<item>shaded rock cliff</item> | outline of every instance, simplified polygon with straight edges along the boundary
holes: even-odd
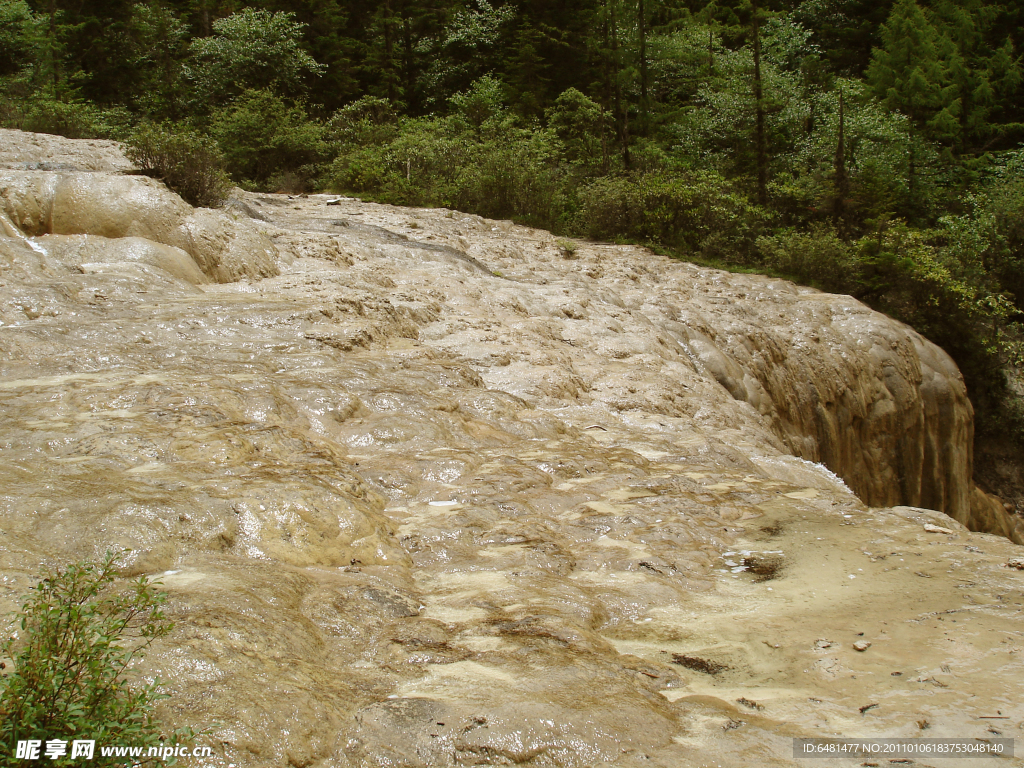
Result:
[[[638,248],[584,243],[568,255],[548,233],[443,210],[408,210],[332,198],[240,194],[232,213],[190,209],[155,181],[124,175],[112,145],[98,145],[93,167],[79,142],[0,131],[4,236],[0,240],[0,602],[5,632],[40,566],[127,548],[123,574],[160,577],[175,625],[136,672],[168,681],[161,715],[175,725],[212,726],[204,766],[588,766],[794,766],[791,737],[833,735],[991,737],[1024,728],[1019,685],[1024,571],[1005,566],[1017,552],[1006,538],[969,532],[953,519],[999,527],[996,505],[971,487],[971,411],[958,372],[941,349],[857,302],[762,277],[740,276],[668,261]]]

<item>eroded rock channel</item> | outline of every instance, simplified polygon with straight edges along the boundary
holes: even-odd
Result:
[[[1013,522],[986,508],[970,484],[972,411],[956,368],[945,354],[910,330],[852,301],[762,277],[733,275],[669,261],[637,248],[583,243],[570,253],[548,233],[449,211],[400,209],[323,196],[241,195],[225,212],[194,211],[156,182],[128,175],[114,146],[4,132],[0,258],[0,520],[0,607],[8,617],[42,565],[100,554],[111,545],[133,550],[128,572],[162,579],[177,626],[138,671],[168,681],[167,719],[178,726],[213,724],[211,766],[791,766],[794,735],[1016,737],[1024,720],[1020,694],[1024,573],[1005,565],[1018,551],[1005,537],[967,532],[987,514],[1013,536]]]

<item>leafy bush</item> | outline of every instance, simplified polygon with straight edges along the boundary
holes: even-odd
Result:
[[[578,245],[575,241],[564,238],[558,238],[554,241],[556,245],[565,259],[574,259],[577,257]]]
[[[456,208],[461,173],[475,162],[475,141],[454,118],[425,118],[404,121],[391,139],[381,143],[341,152],[332,165],[330,179],[333,186],[348,191],[368,194],[383,202],[404,205],[440,205]]]
[[[397,133],[398,116],[393,104],[387,99],[371,96],[365,96],[337,110],[327,122],[325,127],[328,140],[343,148],[359,147],[381,145],[393,139]]]
[[[196,84],[195,93],[202,94],[207,103],[217,103],[250,89],[271,90],[280,93],[292,93],[302,90],[306,77],[322,75],[327,68],[313,59],[302,47],[302,37],[306,24],[294,22],[295,14],[246,8],[213,23],[213,36],[194,39],[191,45],[192,59],[184,74]]]
[[[332,165],[330,183],[340,190],[368,194],[379,201],[402,205],[437,205],[456,208],[492,218],[514,218],[537,226],[558,227],[566,198],[559,166],[560,144],[552,131],[516,128],[513,118],[498,116],[486,119],[480,126],[470,125],[460,114],[444,118],[427,118],[402,122],[393,139],[381,145],[361,147],[342,152]]]
[[[860,287],[862,265],[858,257],[857,248],[841,240],[833,228],[827,225],[820,224],[812,226],[809,232],[788,231],[756,239],[756,246],[766,266],[799,281],[814,285],[824,290],[839,293],[856,293]]]
[[[990,245],[978,217],[945,217],[936,230],[918,230],[900,220],[879,222],[876,231],[852,242],[843,241],[829,225],[814,224],[808,232],[787,231],[757,239],[757,248],[765,266],[828,291],[848,293],[909,324],[951,352],[964,367],[969,356],[987,355],[989,364],[996,358],[1017,362],[1020,358],[1015,321],[1017,311],[982,264]]]
[[[133,117],[124,107],[102,109],[90,103],[76,100],[63,101],[42,96],[36,96],[25,100],[10,100],[6,105],[4,121],[7,125],[27,131],[63,136],[69,138],[93,138],[120,139],[129,133]]]
[[[143,170],[163,179],[168,186],[193,206],[218,207],[224,202],[231,188],[230,182],[223,169],[223,156],[213,140],[195,131],[171,125],[145,124],[130,135],[125,144],[125,153],[129,160]]]
[[[1003,333],[1017,314],[1009,299],[986,280],[986,271],[970,262],[980,257],[970,235],[961,230],[962,222],[946,221],[941,230],[917,230],[898,220],[881,225],[875,234],[866,235],[857,242],[858,256],[862,266],[859,293],[869,304],[911,325],[956,356],[956,350],[966,346],[975,351],[986,351],[994,354],[1011,353],[1012,348]]]
[[[1020,404],[1006,385],[1006,373],[1019,370],[1024,359],[1024,335],[1019,320],[1019,311],[989,278],[985,271],[972,268],[970,261],[978,255],[970,234],[959,231],[955,222],[945,224],[943,230],[928,232],[913,230],[901,222],[894,222],[877,235],[861,238],[862,257],[871,269],[865,301],[874,307],[911,325],[950,354],[963,374],[975,411],[977,429],[989,432],[998,423],[1001,429],[1013,430],[1015,439],[1024,439],[1024,424],[1019,420]]]
[[[264,187],[271,176],[290,173],[310,179],[317,173],[316,164],[324,158],[327,151],[323,124],[309,120],[302,106],[290,105],[270,90],[249,90],[225,108],[215,113],[210,131],[216,139],[225,157],[230,174],[244,186]]]
[[[987,267],[998,276],[999,282],[1011,292],[1018,307],[1024,306],[1024,171],[1020,171],[1008,178],[999,179],[997,183],[989,185],[986,194],[975,198],[977,204],[973,213],[976,218],[980,214],[991,219],[997,234],[991,239],[999,241],[996,247],[986,254],[985,262]]]
[[[702,171],[682,173],[655,172],[623,177],[601,177],[579,192],[582,205],[579,217],[579,227],[588,236],[607,239],[620,237],[684,248],[690,253],[706,259],[745,259],[764,214],[743,195],[733,190],[727,181],[715,172]]]
[[[20,623],[21,635],[0,645],[0,655],[13,658],[13,673],[0,679],[0,753],[14,756],[18,740],[94,739],[98,745],[115,744],[149,747],[160,742],[160,727],[152,712],[154,703],[165,696],[159,693],[159,681],[133,686],[125,679],[129,667],[154,640],[167,634],[173,626],[161,610],[166,597],[143,577],[125,591],[114,588],[118,553],[109,553],[98,563],[81,562],[49,572],[32,591],[22,606]],[[137,758],[103,759],[97,754],[98,765],[136,764]],[[68,764],[69,757],[54,764]]]
[[[559,220],[567,203],[563,175],[559,168],[560,145],[553,131],[521,129],[506,121],[484,124],[483,140],[473,148],[473,160],[461,169],[454,206],[493,218],[513,218],[533,226],[562,229]]]

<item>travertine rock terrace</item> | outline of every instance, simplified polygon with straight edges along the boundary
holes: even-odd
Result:
[[[1021,732],[1024,572],[1008,565],[1023,538],[1015,520],[971,484],[972,409],[951,358],[918,334],[850,299],[759,276],[735,275],[668,260],[636,247],[579,242],[573,251],[545,232],[452,211],[395,208],[335,197],[238,194],[224,210],[192,209],[157,181],[133,175],[115,145],[4,131],[0,133],[0,604],[8,632],[20,599],[45,566],[125,548],[125,575],[160,579],[176,626],[134,671],[168,684],[161,715],[172,725],[210,726],[203,766],[617,766],[795,766],[793,736],[1014,737]]]

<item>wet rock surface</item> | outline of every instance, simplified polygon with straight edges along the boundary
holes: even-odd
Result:
[[[277,253],[263,233],[242,223],[229,213],[207,209],[193,209],[158,181],[140,176],[119,176],[94,172],[61,172],[30,170],[0,170],[4,220],[0,224],[7,231],[13,226],[24,235],[89,236],[111,239],[137,239],[187,252],[204,275],[218,282],[230,282],[243,278],[258,278],[277,274]]]
[[[42,566],[127,547],[126,574],[161,578],[176,627],[137,671],[168,681],[163,713],[174,725],[213,726],[206,766],[791,766],[794,736],[1015,737],[1024,722],[1020,693],[1024,586],[1012,542],[973,532],[927,505],[971,523],[971,413],[959,375],[942,350],[854,301],[771,280],[673,263],[637,248],[582,243],[569,259],[550,234],[454,212],[399,209],[322,196],[241,195],[230,213],[190,210],[153,181],[108,173],[18,168],[17,163],[81,164],[80,142],[18,137],[0,177],[7,219],[0,245],[0,604],[5,623]],[[53,224],[60,185],[89,190]],[[191,221],[215,233],[203,251],[183,235]],[[45,145],[45,158],[15,148]]]

